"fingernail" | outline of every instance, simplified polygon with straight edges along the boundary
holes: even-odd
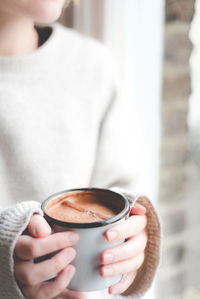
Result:
[[[42,236],[48,234],[52,233],[51,232],[51,227],[47,224],[49,223],[43,222],[43,225],[39,227],[34,228],[33,231],[34,236]]]
[[[112,276],[114,272],[113,269],[114,268],[108,267],[104,267],[103,270],[103,276],[106,277]]]
[[[73,260],[74,259],[76,255],[76,251],[72,248],[68,247],[70,248],[67,248],[65,252],[67,257],[68,257],[69,260]]]
[[[116,288],[114,288],[108,293],[113,294],[119,294],[119,290]]]
[[[103,260],[105,263],[109,263],[113,261],[114,259],[114,255],[111,253],[105,253],[103,256]]]
[[[74,275],[76,271],[75,267],[71,265],[67,267],[67,271],[69,276],[72,278]]]
[[[134,214],[145,214],[146,212],[146,208],[140,204],[136,203],[132,208],[131,210],[133,213]]]
[[[108,239],[111,241],[115,240],[115,238],[116,240],[118,235],[117,231],[113,230],[112,230],[108,232]]]
[[[79,239],[79,235],[77,233],[71,232],[70,232],[68,236],[69,240],[74,243],[75,241],[76,243]]]

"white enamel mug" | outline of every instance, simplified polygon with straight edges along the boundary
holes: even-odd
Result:
[[[79,189],[72,189],[59,192],[48,197],[42,204],[42,208],[45,218],[52,228],[53,233],[65,231],[76,231],[80,237],[79,242],[74,247],[77,253],[75,260],[71,263],[76,267],[76,272],[69,285],[68,284],[68,289],[86,292],[101,290],[109,287],[120,281],[122,277],[121,275],[113,277],[105,278],[100,275],[99,270],[101,265],[100,258],[101,253],[106,249],[116,246],[124,242],[126,240],[122,240],[119,242],[108,242],[104,235],[109,228],[123,221],[129,217],[130,209],[130,205],[128,199],[121,194],[107,189],[91,188],[83,188]],[[111,204],[118,205],[119,213],[113,217],[103,221],[88,223],[76,223],[60,221],[49,216],[46,211],[47,205],[53,200],[68,193],[70,196],[78,192],[79,197],[81,193],[89,192],[95,195],[97,193],[108,198]]]

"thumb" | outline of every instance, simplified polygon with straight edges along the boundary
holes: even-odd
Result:
[[[28,231],[31,236],[37,238],[41,238],[46,237],[51,234],[51,228],[45,219],[41,216],[37,214],[34,214],[31,218],[29,223],[28,226]]]

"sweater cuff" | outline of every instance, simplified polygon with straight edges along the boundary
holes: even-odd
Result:
[[[36,213],[43,215],[38,202],[30,201],[26,201],[0,211],[0,270],[0,293],[2,297],[8,299],[14,298],[18,299],[25,298],[19,288],[14,275],[14,262],[13,257],[14,249],[18,239],[23,232],[26,228],[29,222],[32,215]]]
[[[148,236],[148,240],[147,245],[145,251],[145,258],[142,266],[138,271],[133,283],[123,294],[116,296],[118,298],[127,298],[130,296],[131,299],[136,298],[140,298],[148,291],[151,286],[153,281],[159,264],[160,256],[160,222],[157,214],[155,209],[150,201],[147,197],[143,196],[137,194],[132,192],[128,192],[118,188],[112,188],[112,190],[122,194],[127,198],[128,198],[129,202],[133,205],[136,201],[142,205],[146,208],[146,215],[148,219],[147,228]]]

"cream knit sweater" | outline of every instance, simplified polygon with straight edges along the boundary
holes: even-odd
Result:
[[[45,43],[34,53],[21,57],[0,57],[0,209],[0,298],[21,299],[23,296],[16,283],[13,273],[13,251],[17,240],[26,227],[33,212],[41,213],[40,203],[50,194],[64,189],[89,186],[109,188],[116,186],[133,190],[135,183],[134,163],[138,162],[131,145],[131,118],[124,109],[124,104],[120,102],[116,74],[110,54],[100,43],[81,36],[76,33],[57,24],[48,28],[39,30],[41,40],[50,34]],[[146,256],[145,261],[133,284],[126,293],[120,296],[107,295],[107,291],[98,292],[88,294],[88,298],[129,298],[140,298],[151,285],[159,261],[160,228],[158,218],[152,205],[145,197],[141,197],[140,201],[147,208],[149,240],[146,250]],[[133,195],[129,192],[130,201]]]

